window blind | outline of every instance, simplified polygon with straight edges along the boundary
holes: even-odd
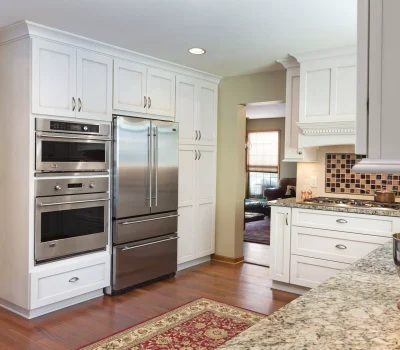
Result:
[[[256,172],[279,173],[279,131],[257,131],[255,132],[249,132],[248,135],[247,164],[247,171],[252,172]]]

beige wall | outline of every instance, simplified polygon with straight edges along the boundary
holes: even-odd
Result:
[[[283,162],[284,156],[285,134],[285,118],[268,118],[264,119],[247,119],[247,124],[246,126],[248,131],[261,130],[280,130],[280,172],[279,174],[280,178],[292,178],[296,177],[297,164],[293,162]]]
[[[216,215],[216,254],[231,257],[241,257],[243,253],[243,204],[246,174],[245,169],[245,160],[244,151],[246,126],[243,118],[244,112],[238,105],[250,103],[280,100],[285,100],[286,70],[242,76],[224,78],[219,85],[218,118],[218,143],[217,166],[217,192]]]

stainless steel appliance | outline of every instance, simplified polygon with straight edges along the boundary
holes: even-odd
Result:
[[[36,184],[35,217],[35,259],[37,263],[90,251],[105,249],[108,241],[109,219],[109,175],[87,176],[66,176],[62,177],[42,176],[35,179]]]
[[[393,202],[386,203],[378,202],[367,200],[351,199],[345,198],[321,197],[314,197],[316,198],[311,198],[303,201],[303,203],[325,206],[343,207],[348,208],[352,207],[357,208],[379,210],[400,210],[400,203],[391,203]]]
[[[37,118],[36,121],[36,166],[35,168],[37,172],[47,172],[108,171],[110,167],[109,162],[111,134],[110,125],[106,124],[97,124],[65,121]]]
[[[178,138],[179,132],[177,123],[162,121],[120,116],[116,116],[113,120],[113,161],[114,165],[113,176],[113,245],[112,288],[114,292],[176,272],[177,266],[177,246],[178,172]]]

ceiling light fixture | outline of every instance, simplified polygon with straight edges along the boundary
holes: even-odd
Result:
[[[190,50],[189,48],[189,52],[192,54],[197,55],[201,55],[206,53],[206,50],[201,48],[191,48]]]

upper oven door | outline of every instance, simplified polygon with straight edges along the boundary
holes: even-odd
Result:
[[[48,260],[87,251],[105,248],[108,242],[109,220],[109,197],[108,193],[98,193],[96,194],[73,195],[67,196],[39,197],[36,200],[35,235],[35,257],[36,261]]]
[[[36,132],[36,171],[109,171],[110,143],[110,139],[102,137],[87,135],[83,136],[67,134]]]

